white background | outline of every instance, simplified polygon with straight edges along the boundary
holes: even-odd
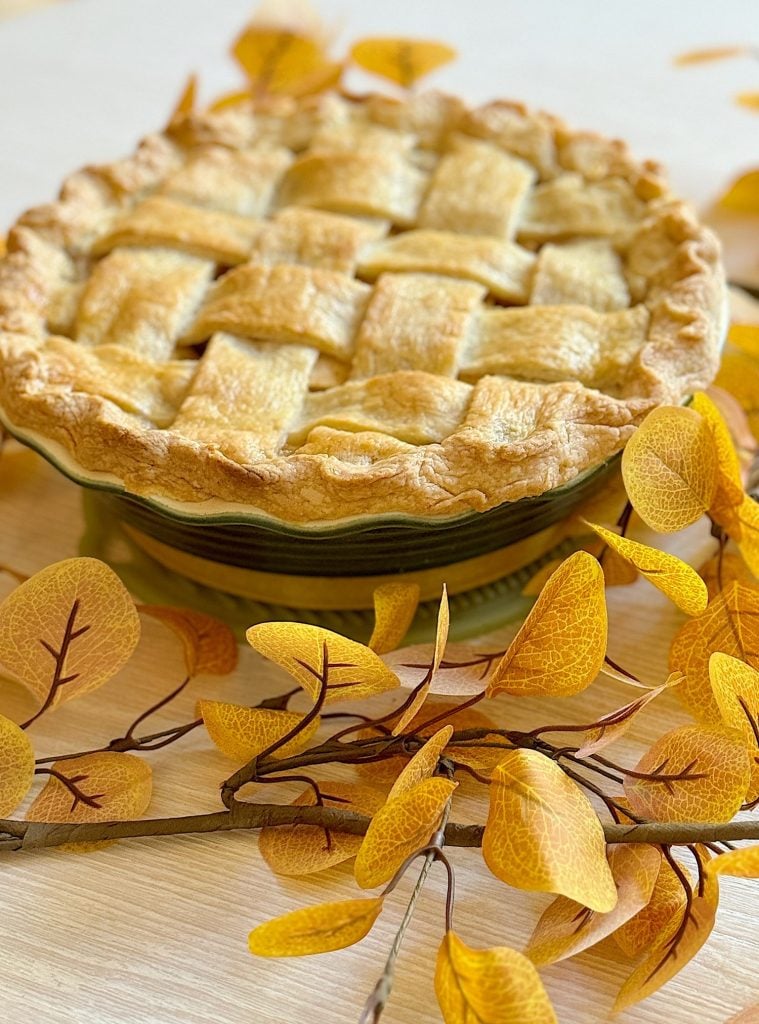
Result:
[[[363,34],[411,34],[448,41],[459,49],[460,59],[430,80],[476,101],[498,96],[523,99],[561,115],[575,125],[629,138],[639,156],[653,156],[669,164],[675,187],[702,205],[738,171],[759,162],[759,115],[737,108],[730,100],[738,91],[759,90],[759,62],[746,59],[677,70],[671,65],[674,53],[696,47],[759,41],[759,3],[752,0],[406,0],[320,0],[318,8],[338,29],[337,45]],[[67,0],[41,11],[0,22],[0,230],[12,222],[22,209],[53,197],[64,174],[87,162],[112,159],[129,151],[142,133],[162,125],[189,71],[199,71],[206,98],[242,80],[226,49],[252,9],[251,0]],[[353,84],[368,87],[370,78],[356,73]]]

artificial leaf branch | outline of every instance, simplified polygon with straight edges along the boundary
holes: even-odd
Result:
[[[729,433],[712,402],[698,394],[691,408],[658,409],[643,423],[624,453],[623,474],[630,503],[612,527],[589,523],[603,543],[562,561],[545,580],[533,608],[508,648],[497,650],[447,643],[449,608],[443,592],[433,644],[400,647],[419,600],[418,588],[400,583],[376,592],[376,625],[368,646],[320,627],[293,622],[262,623],[248,630],[248,644],[292,678],[293,687],[248,706],[202,697],[193,719],[149,733],[145,723],[200,678],[231,673],[238,658],[233,636],[224,624],[194,611],[135,605],[114,573],[93,559],[68,559],[21,581],[0,606],[0,663],[37,701],[37,710],[22,726],[0,719],[0,852],[24,852],[53,847],[83,850],[118,839],[259,829],[263,858],[275,873],[300,876],[352,859],[359,889],[384,888],[379,895],[299,910],[253,930],[249,948],[258,955],[299,955],[344,947],[366,935],[400,880],[421,859],[423,866],[376,987],[367,1000],[362,1020],[379,1021],[421,884],[436,864],[446,869],[448,884],[435,988],[446,1021],[476,1012],[490,990],[521,1020],[555,1020],[534,965],[573,955],[609,935],[639,958],[617,999],[620,1008],[654,992],[697,952],[712,930],[718,901],[717,874],[757,875],[756,847],[732,850],[732,843],[759,839],[759,821],[734,817],[759,799],[759,666],[756,661],[759,590],[753,578],[758,517],[744,487]],[[142,616],[158,620],[181,641],[184,664],[177,683],[128,724],[122,735],[93,749],[35,759],[30,734],[39,718],[111,679],[135,649]],[[673,639],[670,678],[649,687],[608,657],[604,562],[610,553],[631,564],[644,583],[654,585],[689,618]],[[482,951],[465,944],[453,929],[454,875],[444,847],[480,848],[488,868],[505,885],[556,894],[524,955],[503,945]],[[202,729],[234,766],[221,788],[218,812],[146,820],[153,780],[146,756]],[[638,688],[638,696],[591,722],[539,722],[525,732],[506,727],[495,716],[501,704],[523,696],[572,699],[602,673]],[[699,576],[689,565],[632,537],[634,513],[651,527],[668,533],[708,516],[716,538],[715,564]],[[632,766],[607,753],[621,737],[633,732],[639,715],[665,692],[675,693],[697,721],[666,733]],[[480,824],[456,822],[457,785],[466,778],[483,797]],[[275,804],[256,798],[261,786],[275,781],[301,787],[291,804]],[[47,780],[22,821],[7,817],[22,803],[37,777]],[[320,778],[320,768],[339,765],[348,776],[340,782]],[[394,698],[393,709],[372,710],[373,699]],[[333,710],[334,705],[361,699],[362,709]],[[695,881],[679,858],[691,858]],[[745,559],[725,550],[729,541]],[[307,710],[290,707],[296,697]]]

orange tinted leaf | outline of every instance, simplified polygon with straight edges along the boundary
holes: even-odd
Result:
[[[453,931],[448,931],[439,949],[435,974],[435,991],[445,1024],[557,1024],[557,1019],[539,976],[531,962],[519,952],[505,947],[475,949],[468,947]]]
[[[420,589],[419,585],[414,583],[390,583],[376,588],[373,595],[374,603],[375,625],[368,646],[378,654],[384,654],[396,649],[401,643],[407,632],[416,613],[419,601]]]
[[[421,781],[432,776],[436,770],[441,756],[453,733],[453,726],[449,724],[441,728],[430,737],[405,766],[392,787],[388,795],[388,801],[411,789]]]
[[[298,726],[306,716],[300,713],[274,709],[251,707],[218,701],[200,700],[197,708],[210,737],[221,753],[240,764],[245,764]],[[276,759],[290,757],[308,745],[320,724],[318,716],[300,732],[272,755]]]
[[[436,634],[433,650],[432,661],[422,683],[410,704],[402,714],[393,729],[393,736],[402,734],[410,722],[414,719],[425,702],[444,654],[447,642],[450,620],[447,587],[443,584],[436,625]]]
[[[340,80],[345,69],[343,63],[336,61],[325,61],[313,71],[290,84],[287,89],[288,95],[298,98],[317,94],[339,86]]]
[[[326,675],[327,685],[326,702],[363,698],[397,687],[399,683],[397,676],[387,667],[377,654],[364,645],[318,626],[294,622],[269,622],[249,627],[246,636],[249,644],[262,655],[285,669],[315,701],[319,697],[320,679]]]
[[[744,878],[759,878],[759,845],[755,844],[749,847],[733,850],[715,857],[709,861],[706,867],[707,874],[716,875],[726,875]]]
[[[46,567],[13,590],[0,607],[0,662],[21,681],[42,706],[49,698],[51,707],[94,690],[113,676],[130,657],[139,640],[140,624],[132,599],[116,574],[104,563],[92,558],[72,558]]]
[[[759,214],[759,170],[753,170],[745,173],[736,178],[719,200],[719,205],[726,209],[740,213]]]
[[[344,948],[357,942],[368,934],[382,909],[382,897],[365,899],[358,899],[322,904],[297,910],[264,923],[250,933],[248,943],[250,953],[260,956],[273,957],[297,956],[328,952]]]
[[[626,586],[635,582],[638,578],[638,571],[632,563],[624,559],[613,548],[608,548],[604,555],[602,565],[606,587]]]
[[[362,836],[333,831],[328,832],[322,827],[306,825],[266,827],[259,833],[259,850],[271,870],[277,874],[287,876],[300,876],[325,870],[355,856],[362,842]],[[331,781],[323,784],[322,802],[324,806],[360,813],[370,816],[376,813],[385,802],[385,796],[382,791],[362,784]],[[295,806],[313,806],[316,802],[315,792],[309,787],[291,803]]]
[[[386,803],[373,818],[356,857],[354,872],[357,883],[362,888],[373,888],[390,880],[407,857],[426,844],[437,827],[446,806],[458,784],[447,779],[436,777],[426,779]]]
[[[149,764],[143,759],[128,753],[104,751],[55,762],[51,768],[70,782],[68,787],[61,779],[51,776],[45,786],[33,802],[26,816],[28,821],[49,822],[103,822],[139,818],[147,811],[152,795],[152,772]],[[84,852],[110,845],[111,840],[66,844],[61,849]],[[76,793],[69,787],[76,786]]]
[[[182,91],[170,116],[168,124],[171,127],[182,121],[186,117],[193,112],[196,103],[198,82],[197,75],[191,73]]]
[[[618,535],[612,531],[591,523],[587,523],[607,545],[623,559],[633,565],[640,574],[661,591],[678,607],[689,615],[698,615],[706,608],[708,600],[706,586],[693,568],[675,556],[644,544]]]
[[[621,988],[614,1005],[614,1011],[618,1012],[651,995],[675,976],[696,954],[707,940],[713,928],[719,897],[717,881],[707,873],[702,895],[694,891],[687,920],[683,924],[682,933],[679,928],[662,943],[655,943],[644,960],[633,972]]]
[[[749,52],[745,46],[730,46],[726,47],[720,47],[697,49],[685,52],[676,57],[674,63],[678,66],[683,66],[716,61],[745,55]]]
[[[729,329],[728,338],[730,345],[735,347],[755,359],[759,358],[759,324],[745,323],[732,323]]]
[[[624,788],[632,809],[641,816],[652,820],[682,822],[702,821],[706,822],[729,821],[740,808],[749,785],[750,769],[748,754],[740,734],[721,726],[689,725],[672,730],[660,738],[641,759],[634,771],[653,776],[645,779],[625,776]]]
[[[703,721],[717,723],[722,720],[713,694],[709,674],[709,656],[715,651],[727,653],[759,668],[759,589],[733,581],[713,600],[703,614],[685,623],[675,635],[670,653],[670,670],[684,673],[685,678],[676,689],[676,694],[695,717]]]
[[[510,752],[493,771],[490,792],[490,808],[483,838],[483,856],[490,871],[503,881],[517,888],[558,893],[603,913],[613,909],[617,901],[617,892],[607,860],[603,829],[591,804],[576,784],[570,780],[556,763],[537,751],[520,749]]]
[[[714,599],[725,586],[734,581],[750,586],[756,586],[756,581],[740,555],[726,552],[722,556],[721,563],[718,555],[714,556],[699,568],[699,574],[706,584],[710,601]]]
[[[717,482],[717,456],[711,431],[701,416],[692,409],[681,407],[660,407],[650,413],[628,441],[622,456],[622,473],[629,498],[637,512],[648,526],[659,532],[675,532],[698,520],[712,505]]]
[[[250,103],[253,98],[250,88],[245,90],[236,90],[222,95],[218,97],[209,105],[208,110],[211,112],[216,112],[242,105]]]
[[[7,817],[17,808],[28,792],[34,778],[35,760],[34,750],[25,732],[14,722],[0,715],[0,817]]]
[[[742,735],[749,752],[751,767],[751,780],[744,800],[752,802],[759,797],[759,672],[744,662],[723,653],[713,653],[710,659],[709,668],[713,692],[723,722]]]
[[[741,92],[736,97],[736,103],[740,106],[753,111],[759,111],[759,92]]]
[[[585,551],[578,551],[565,560],[551,576],[513,641],[488,681],[487,694],[490,698],[504,692],[518,696],[538,695],[567,696],[583,691],[597,676],[605,656],[607,633],[607,622],[603,573],[597,560]]]
[[[319,43],[309,36],[275,26],[251,24],[242,32],[233,45],[232,54],[241,66],[255,90],[264,93],[288,93],[302,81],[319,71],[327,61]]]
[[[645,844],[618,844],[609,850],[609,865],[617,888],[618,898],[616,906],[608,913],[598,914],[563,896],[559,896],[543,913],[528,944],[526,955],[538,966],[571,957],[601,941],[647,906],[653,891],[662,858],[659,849]]]
[[[629,958],[636,958],[645,950],[665,942],[677,928],[682,917],[686,901],[686,894],[682,884],[667,860],[661,859],[658,874],[648,904],[632,918],[615,931],[613,937],[620,948]],[[681,869],[688,878],[688,872],[681,866]]]
[[[581,747],[576,752],[577,757],[586,757],[602,749],[616,741],[625,734],[638,714],[653,700],[665,690],[680,682],[683,676],[672,674],[665,683],[648,690],[631,702],[601,717],[596,725],[585,733]]]
[[[194,610],[160,606],[143,605],[138,608],[140,612],[165,623],[180,639],[184,648],[187,673],[191,676],[198,674],[221,675],[229,674],[235,669],[238,659],[237,643],[233,632],[226,624],[211,616]]]
[[[747,415],[749,426],[755,438],[759,438],[759,367],[754,359],[739,351],[729,351],[723,355],[715,383],[734,397]],[[759,188],[759,172],[757,172],[757,184]]]
[[[351,50],[351,59],[363,69],[388,79],[406,88],[410,88],[421,78],[456,58],[456,51],[451,47],[443,43],[408,38],[372,37],[361,40],[354,44]]]

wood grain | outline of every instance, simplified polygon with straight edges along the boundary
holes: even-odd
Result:
[[[266,1024],[352,1024],[376,978],[413,883],[410,877],[393,896],[373,932],[357,947],[321,957],[278,961],[252,959],[246,949],[247,931],[262,920],[300,905],[356,895],[349,865],[303,880],[275,878],[260,859],[254,834],[126,840],[108,849],[81,856],[52,851],[2,856],[3,926],[0,975],[6,1018],[55,1024],[248,1024],[252,1020]],[[617,1018],[623,1024],[721,1024],[756,1001],[756,893],[749,883],[725,878],[716,933],[694,962],[660,993]],[[0,466],[0,561],[27,573],[77,552],[82,529],[81,492],[35,456],[11,446]],[[55,711],[31,730],[40,757],[104,742],[121,732],[135,714],[175,685],[183,673],[179,642],[157,621],[145,620],[141,643],[132,662],[100,691]],[[489,875],[477,850],[451,850],[458,877],[456,927],[469,944],[523,946],[548,898],[510,890]],[[683,617],[644,581],[609,592],[611,657],[652,682],[664,674],[669,638]],[[432,959],[443,930],[444,878],[432,870],[399,963],[396,986],[384,1019],[390,1024],[432,1024],[439,1021],[432,988]],[[175,746],[149,755],[155,770],[155,798],[149,814],[196,813],[219,809],[218,785],[233,767],[199,731]],[[575,959],[548,968],[542,973],[563,1024],[594,1024],[605,1019],[628,968],[609,941]],[[287,683],[282,676],[246,648],[233,678],[197,680],[172,709],[156,717],[155,730],[191,718],[198,696],[251,702]],[[631,693],[620,683],[602,678],[580,697],[550,704],[550,717],[578,721],[622,703]],[[645,713],[616,756],[630,764],[658,734],[686,718],[669,694]],[[546,719],[545,701],[499,698],[492,707],[498,719],[516,728]],[[714,546],[705,526],[696,525],[676,543],[697,564]],[[0,711],[20,719],[31,707],[22,689],[6,681],[0,689]],[[473,783],[464,781],[455,819],[472,822],[479,818]],[[300,787],[267,786],[266,799],[288,801]],[[13,581],[0,575],[0,595],[10,590]],[[322,777],[338,777],[337,769],[323,770]]]

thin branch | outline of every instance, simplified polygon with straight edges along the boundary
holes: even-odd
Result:
[[[277,805],[237,802],[232,809],[198,815],[127,821],[72,823],[44,823],[0,819],[0,838],[0,850],[30,850],[54,847],[73,842],[87,842],[115,839],[210,833],[300,824],[314,825],[353,835],[364,835],[370,820],[367,816],[340,809],[314,806]],[[725,823],[671,823],[647,822],[632,825],[607,823],[603,825],[606,842],[611,844],[636,842],[663,845],[686,845],[731,841],[759,841],[759,821],[745,820]],[[473,848],[481,845],[484,826],[449,823],[444,831],[446,846]]]

